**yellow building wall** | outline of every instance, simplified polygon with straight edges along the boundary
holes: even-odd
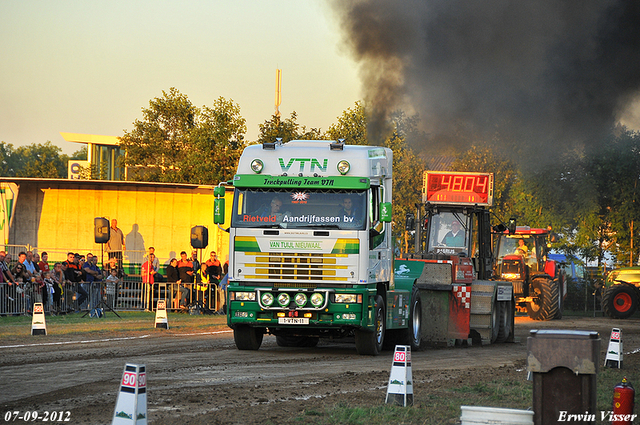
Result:
[[[101,245],[95,243],[94,222],[95,217],[104,217],[110,220],[116,219],[125,236],[126,249],[124,259],[125,263],[141,263],[146,250],[152,245],[162,265],[166,265],[172,257],[179,258],[183,249],[191,256],[191,228],[201,224],[209,229],[209,246],[200,253],[198,258],[208,259],[210,250],[216,250],[222,263],[228,259],[228,233],[220,230],[213,222],[213,186],[177,187],[122,185],[110,189],[110,181],[100,185],[44,184],[22,182],[20,186],[14,222],[10,234],[10,244],[33,246],[39,252],[47,251],[50,255],[50,261],[58,261],[65,258],[66,251],[85,253],[90,252],[100,255]],[[233,192],[228,191],[226,196],[227,214],[226,222],[229,223]]]

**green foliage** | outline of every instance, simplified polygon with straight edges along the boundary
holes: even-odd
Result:
[[[259,125],[259,130],[258,143],[271,142],[275,142],[279,137],[285,143],[291,140],[321,140],[323,136],[320,129],[312,128],[307,130],[305,126],[301,126],[297,122],[297,114],[294,110],[289,118],[283,120],[277,115],[273,115],[272,118]]]
[[[61,148],[54,145],[49,141],[43,144],[35,144],[19,147],[14,149],[13,145],[0,142],[0,172],[2,176],[9,177],[54,178],[67,178],[67,168],[68,156],[61,153]]]
[[[349,108],[342,113],[342,115],[337,118],[338,122],[330,126],[326,133],[327,138],[333,140],[344,139],[346,144],[359,145],[368,145],[367,130],[367,123],[364,105],[362,101],[358,101],[353,108]]]
[[[149,108],[143,109],[143,120],[135,120],[133,131],[127,132],[121,138],[121,147],[128,152],[124,160],[124,165],[137,167],[138,172],[133,174],[133,180],[148,181],[175,182],[199,184],[214,184],[220,181],[230,179],[233,175],[236,162],[245,144],[246,120],[240,116],[240,108],[230,100],[220,98],[210,107],[197,108],[189,100],[186,95],[182,94],[175,88],[171,88],[168,93],[163,91],[163,96],[150,101]]]

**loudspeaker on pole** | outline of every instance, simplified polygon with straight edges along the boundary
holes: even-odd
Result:
[[[207,227],[203,226],[196,226],[191,229],[191,246],[196,249],[205,249],[208,245],[208,231]]]
[[[94,219],[94,231],[95,243],[100,244],[109,242],[110,237],[110,224],[108,219],[102,217],[98,217]]]

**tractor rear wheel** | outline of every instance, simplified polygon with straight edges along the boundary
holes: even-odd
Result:
[[[527,304],[527,312],[530,318],[534,320],[538,320],[542,321],[551,320],[557,316],[559,304],[558,297],[558,286],[551,280],[544,278],[538,278],[533,280],[529,293],[533,300]]]
[[[638,298],[636,289],[626,284],[615,284],[605,289],[605,290],[602,302],[604,312],[609,316],[616,319],[624,319],[629,317],[634,314],[638,307]]]

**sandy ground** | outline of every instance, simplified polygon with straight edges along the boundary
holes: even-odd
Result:
[[[240,351],[235,348],[232,331],[225,327],[216,327],[207,332],[185,334],[152,328],[147,332],[120,333],[96,337],[78,336],[36,336],[0,342],[0,403],[3,415],[8,411],[67,411],[72,424],[110,424],[125,363],[143,364],[147,367],[148,409],[149,424],[279,423],[306,409],[330,406],[338,401],[367,406],[384,400],[393,352],[386,352],[376,357],[359,356],[351,342],[321,342],[316,349],[278,348],[274,337],[266,336],[260,351]],[[428,395],[421,384],[446,385],[451,379],[491,379],[498,372],[525,375],[526,339],[531,329],[565,329],[599,331],[602,340],[601,351],[603,357],[612,327],[622,327],[625,353],[640,350],[640,319],[618,321],[606,318],[565,318],[559,321],[537,322],[519,316],[516,320],[516,343],[440,349],[424,349],[412,353],[415,402]]]

